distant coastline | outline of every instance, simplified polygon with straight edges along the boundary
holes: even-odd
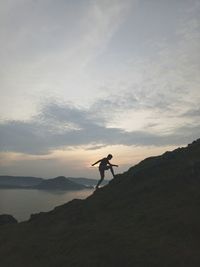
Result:
[[[68,177],[60,176],[53,178],[47,179],[35,177],[23,176],[16,176],[0,175],[0,189],[23,189],[30,190],[28,189],[47,190],[80,190],[92,188],[96,185],[97,181],[96,179],[77,177],[79,178],[72,177]],[[108,183],[109,182],[105,180],[103,184],[104,185]]]

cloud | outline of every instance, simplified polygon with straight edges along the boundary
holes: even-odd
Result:
[[[146,40],[145,32],[150,32],[146,22],[152,20],[151,14],[148,18],[141,17],[141,10],[146,11],[143,1],[138,11],[137,20],[133,15],[133,1],[61,1],[59,6],[53,0],[35,1],[15,0],[0,3],[2,15],[1,19],[5,27],[0,33],[3,37],[0,50],[2,63],[0,69],[3,78],[1,84],[3,113],[19,119],[3,121],[0,125],[1,140],[0,147],[2,151],[13,151],[36,154],[43,154],[55,149],[63,149],[71,147],[82,146],[92,149],[111,144],[138,145],[157,145],[184,144],[199,136],[198,108],[200,99],[199,92],[200,77],[199,72],[200,65],[199,54],[200,45],[199,20],[199,4],[188,10],[188,4],[181,5],[185,11],[183,15],[175,12],[172,22],[173,28],[169,31],[166,39],[160,39],[165,35],[166,31],[164,20],[161,28],[163,34]],[[47,95],[62,97],[63,101],[70,100],[75,104],[61,104],[53,101],[44,105],[38,115],[30,117],[30,107],[36,99],[40,99]],[[87,106],[76,106],[74,98],[79,99],[79,104],[87,100]],[[128,27],[125,35],[123,24],[125,20]],[[167,20],[172,8],[172,4],[166,14]],[[153,32],[156,19],[150,28]],[[126,49],[125,43],[129,43],[133,44]],[[100,57],[104,62],[101,67],[99,61]],[[140,47],[142,39],[145,43]],[[102,92],[104,86],[103,97],[100,97]],[[127,55],[129,60],[123,60]],[[116,34],[120,39],[116,41]],[[88,98],[93,102],[89,104]],[[16,115],[19,108],[20,114]]]
[[[80,102],[87,101],[90,96],[95,97],[99,91],[91,74],[90,64],[95,60],[97,56],[102,55],[113,36],[123,22],[132,5],[136,1],[92,1],[88,0],[84,1],[60,1],[56,4],[54,0],[35,1],[29,0],[14,0],[16,1],[0,2],[1,22],[0,35],[1,39],[0,50],[1,63],[0,70],[1,81],[0,81],[2,106],[0,104],[0,111],[3,117],[7,119],[8,115],[14,119],[25,119],[29,118],[34,114],[38,104],[42,98],[48,95],[74,101]],[[20,105],[15,105],[16,101]]]
[[[183,113],[182,116],[187,117],[199,117],[200,115],[200,108],[193,108],[195,109],[190,109],[186,112]]]
[[[90,149],[111,145],[126,145],[149,146],[153,145],[157,146],[172,145],[179,145],[184,144],[198,137],[200,133],[200,125],[179,127],[175,129],[173,133],[169,134],[155,134],[144,129],[139,131],[131,131],[127,132],[126,130],[114,127],[108,127],[104,124],[99,125],[97,121],[91,116],[92,110],[90,109],[83,109],[67,105],[55,103],[50,103],[43,107],[43,108],[38,116],[29,121],[5,121],[0,124],[0,132],[1,138],[0,151],[12,151],[30,154],[44,154],[56,149],[66,149],[72,147],[86,146]]]

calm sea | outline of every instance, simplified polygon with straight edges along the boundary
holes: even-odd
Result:
[[[63,204],[72,200],[76,198],[80,199],[84,199],[93,193],[94,190],[90,189],[77,191],[50,191],[34,190],[12,189],[0,189],[0,214],[8,214],[12,215],[19,221],[24,221],[29,219],[31,214],[40,212],[45,211],[50,211],[55,207]]]

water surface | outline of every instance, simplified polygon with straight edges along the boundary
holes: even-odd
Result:
[[[80,199],[84,199],[90,195],[94,191],[91,189],[75,191],[47,191],[26,189],[0,189],[0,214],[8,214],[12,215],[19,221],[29,220],[31,214],[45,211],[49,211],[56,207],[72,200],[76,198]]]

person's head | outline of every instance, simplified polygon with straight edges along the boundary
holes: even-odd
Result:
[[[110,154],[108,154],[107,159],[110,160],[111,160],[113,156]]]

